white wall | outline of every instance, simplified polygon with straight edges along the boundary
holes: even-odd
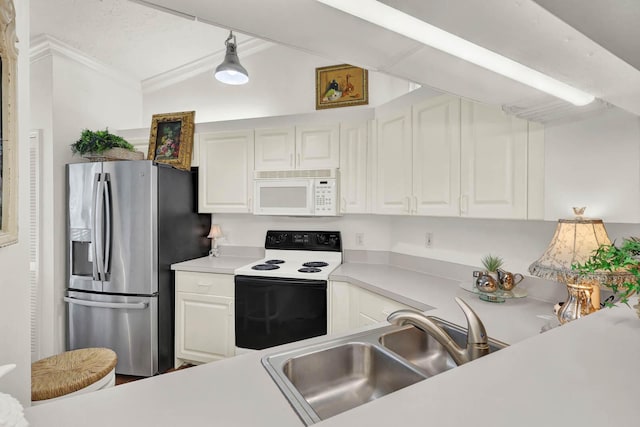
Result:
[[[567,123],[549,124],[545,125],[545,219],[553,220],[572,216],[571,206],[587,206],[586,216],[602,218],[605,222],[640,223],[640,118],[617,108],[612,108],[603,112],[581,120]]]
[[[71,59],[62,52],[52,49],[48,55],[40,55],[38,60],[32,63],[34,71],[31,81],[33,92],[31,98],[33,117],[31,124],[33,129],[41,129],[43,134],[42,179],[42,216],[46,225],[41,235],[42,247],[41,275],[43,288],[42,311],[40,330],[40,358],[64,351],[65,329],[65,307],[62,299],[66,283],[65,257],[66,213],[65,164],[83,160],[72,156],[70,145],[78,139],[82,130],[86,128],[93,130],[108,128],[136,127],[141,125],[142,91],[113,78],[107,73],[103,73]]]
[[[28,198],[29,184],[28,178],[29,114],[29,0],[15,1],[16,19],[16,28],[19,42],[17,106],[18,110],[18,198],[19,210],[18,221],[19,231],[17,244],[0,248],[0,332],[0,365],[16,363],[18,368],[0,379],[0,391],[13,395],[25,406],[30,404],[30,319],[29,296],[29,226],[29,202]]]
[[[327,230],[342,232],[344,250],[357,250],[387,251],[481,267],[480,258],[490,253],[501,256],[505,261],[505,268],[528,275],[528,266],[540,257],[550,242],[556,227],[557,221],[494,220],[485,219],[389,216],[381,215],[348,215],[332,218],[308,218],[222,214],[215,214],[211,217],[214,223],[220,224],[226,240],[220,245],[264,247],[265,232],[270,229]],[[640,236],[640,225],[605,223],[609,235],[612,240],[632,236]],[[364,246],[357,246],[355,237],[356,233],[364,233]],[[425,235],[428,231],[432,233],[432,246],[428,249],[425,245]]]
[[[335,64],[337,62],[282,46],[275,45],[244,58],[239,50],[241,63],[249,71],[250,81],[246,85],[238,86],[226,85],[217,81],[210,70],[177,84],[144,94],[143,119],[144,125],[150,124],[152,115],[158,113],[195,110],[197,123],[246,118],[308,113],[315,111],[315,68]],[[409,82],[377,72],[369,72],[369,107],[380,105],[409,91]],[[349,110],[368,107],[349,107]]]

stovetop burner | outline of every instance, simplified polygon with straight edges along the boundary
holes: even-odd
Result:
[[[321,270],[320,268],[310,267],[304,267],[299,269],[298,268],[298,272],[305,273],[314,273],[321,272]]]
[[[329,265],[327,262],[321,261],[315,261],[311,262],[306,262],[302,265],[305,267],[325,267]]]
[[[272,264],[259,264],[252,266],[251,269],[256,270],[274,270],[280,268],[278,265]]]
[[[285,263],[285,261],[280,259],[271,259],[264,262],[267,264],[281,264]]]

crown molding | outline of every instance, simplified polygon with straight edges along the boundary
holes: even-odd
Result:
[[[107,65],[58,39],[47,34],[41,34],[31,39],[29,54],[30,63],[33,63],[44,58],[55,55],[61,56],[83,65],[120,83],[137,91],[141,90],[141,82],[128,74],[111,66]]]
[[[143,93],[156,91],[188,79],[202,73],[215,69],[223,60],[227,49],[222,49],[218,51],[155,76],[142,80],[142,89]],[[255,38],[252,38],[238,44],[238,52],[245,58],[274,46],[274,43]]]

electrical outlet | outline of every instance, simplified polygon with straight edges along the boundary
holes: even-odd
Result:
[[[363,246],[364,244],[364,233],[356,233],[355,235],[356,245],[359,246]]]
[[[433,233],[431,232],[427,232],[425,236],[425,247],[430,248],[432,247],[433,243]]]

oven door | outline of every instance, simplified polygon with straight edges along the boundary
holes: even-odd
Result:
[[[323,280],[311,280],[283,278],[244,276],[235,276],[235,327],[236,347],[258,350],[327,334],[327,282]]]

